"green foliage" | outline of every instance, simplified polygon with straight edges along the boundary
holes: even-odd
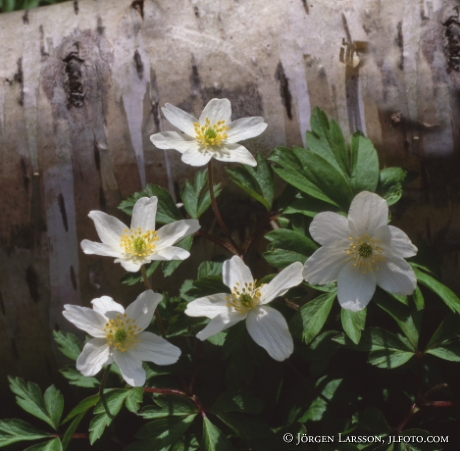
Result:
[[[42,6],[59,3],[67,0],[0,0],[0,13],[10,12],[20,10],[32,9],[37,7]]]
[[[203,432],[202,447],[203,451],[234,451],[234,449],[230,442],[225,436],[220,429],[219,429],[210,421],[208,417],[203,417]]]
[[[79,339],[75,335],[71,333],[67,333],[60,331],[53,331],[54,338],[58,345],[59,350],[66,356],[75,361],[81,353],[83,347]]]
[[[53,434],[48,433],[41,430],[20,419],[7,419],[3,420],[0,420],[0,447],[4,447],[16,443],[23,441],[32,441],[52,437]]]
[[[341,309],[341,320],[343,328],[348,337],[356,344],[358,344],[361,338],[361,332],[364,330],[367,311],[366,308],[362,310],[357,312],[353,312],[345,309]]]

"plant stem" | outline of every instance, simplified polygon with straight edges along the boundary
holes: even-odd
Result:
[[[105,368],[103,376],[99,390],[99,396],[102,397],[109,373],[110,372],[111,364],[110,364],[105,367]]]
[[[234,249],[233,253],[237,255],[240,254],[239,248],[233,239],[230,232],[225,223],[222,217],[216,201],[214,190],[213,172],[212,159],[208,162],[208,173],[209,187],[213,209],[217,220],[219,223],[222,229],[227,236],[230,242]]]
[[[157,322],[157,324],[163,338],[166,338],[166,334],[162,318],[158,309],[159,308],[155,309],[155,315]],[[147,273],[144,265],[141,266],[141,271],[143,278],[145,286],[148,290],[152,290],[151,285],[147,275]]]
[[[222,247],[227,250],[234,254],[237,254],[237,250],[234,248],[232,244],[227,242],[204,231],[200,230],[199,231],[195,233],[199,236],[202,236],[207,239],[214,242]]]
[[[200,413],[205,417],[205,409],[196,395],[190,395],[185,392],[180,390],[163,388],[144,387],[144,392],[152,393],[169,394],[182,396],[187,398],[191,400],[197,407]]]

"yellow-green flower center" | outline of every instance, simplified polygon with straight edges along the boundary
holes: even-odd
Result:
[[[372,238],[368,233],[357,238],[349,237],[351,242],[349,247],[345,251],[349,257],[346,262],[352,261],[357,271],[363,271],[364,274],[380,269],[378,265],[379,261],[385,261],[385,257],[383,249],[379,240]]]
[[[227,306],[232,307],[240,313],[244,314],[251,310],[260,305],[260,300],[261,294],[260,290],[263,284],[256,288],[257,279],[252,283],[245,283],[243,287],[240,287],[240,283],[237,282],[235,287],[232,290],[231,296],[226,296],[227,302]]]
[[[135,349],[136,343],[140,342],[139,335],[141,331],[140,327],[136,325],[136,320],[129,318],[127,314],[117,314],[117,319],[110,319],[106,324],[104,330],[109,346],[113,347],[123,352]]]
[[[226,120],[222,120],[212,124],[211,123],[209,118],[206,118],[205,124],[201,126],[198,122],[194,123],[196,138],[198,142],[207,147],[220,146],[224,140],[228,138],[228,134],[226,133],[230,128],[225,125]]]
[[[126,253],[136,257],[145,257],[151,254],[155,249],[155,245],[159,238],[156,231],[149,230],[144,233],[140,227],[137,229],[125,229],[125,233],[121,236],[121,245],[125,250]]]

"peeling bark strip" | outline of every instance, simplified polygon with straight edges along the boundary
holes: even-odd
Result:
[[[289,82],[285,74],[284,70],[283,65],[279,62],[276,70],[275,77],[279,82],[279,90],[283,105],[284,105],[287,116],[291,121],[293,117],[292,112],[292,98],[289,87]]]
[[[133,57],[137,73],[140,80],[144,79],[143,78],[144,72],[144,65],[141,57],[137,49],[136,49]]]
[[[136,0],[131,3],[131,7],[137,10],[143,19],[144,19],[144,0]]]
[[[83,66],[84,60],[80,56],[80,42],[74,42],[74,48],[63,60],[65,63],[65,75],[64,82],[68,100],[68,107],[69,109],[72,105],[78,108],[83,106],[85,98],[85,94],[83,72]]]
[[[446,55],[447,63],[447,67],[448,71],[453,71],[460,72],[460,32],[459,11],[458,6],[455,10],[456,14],[451,16],[443,23],[444,27],[444,34],[445,38],[444,45],[444,50]]]

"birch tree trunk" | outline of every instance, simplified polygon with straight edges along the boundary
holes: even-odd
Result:
[[[150,182],[172,189],[195,171],[181,162],[177,152],[156,150],[150,143],[149,134],[173,128],[161,117],[160,107],[169,102],[197,115],[212,97],[228,97],[232,102],[234,118],[261,114],[270,125],[265,133],[247,144],[251,151],[268,153],[277,145],[304,145],[312,108],[318,105],[339,122],[348,135],[360,129],[374,141],[379,151],[382,165],[398,165],[421,172],[397,210],[397,224],[407,230],[414,242],[427,241],[443,261],[444,282],[460,292],[458,260],[460,237],[459,215],[460,83],[460,25],[458,1],[450,0],[251,0],[83,0],[0,16],[0,164],[0,391],[5,391],[7,373],[34,379],[38,383],[49,382],[57,368],[51,330],[58,328],[71,329],[60,314],[65,303],[87,305],[91,299],[104,295],[133,299],[137,291],[117,284],[123,270],[111,260],[82,254],[78,243],[85,238],[98,240],[88,212],[96,209],[120,216],[116,208],[120,200]]]

